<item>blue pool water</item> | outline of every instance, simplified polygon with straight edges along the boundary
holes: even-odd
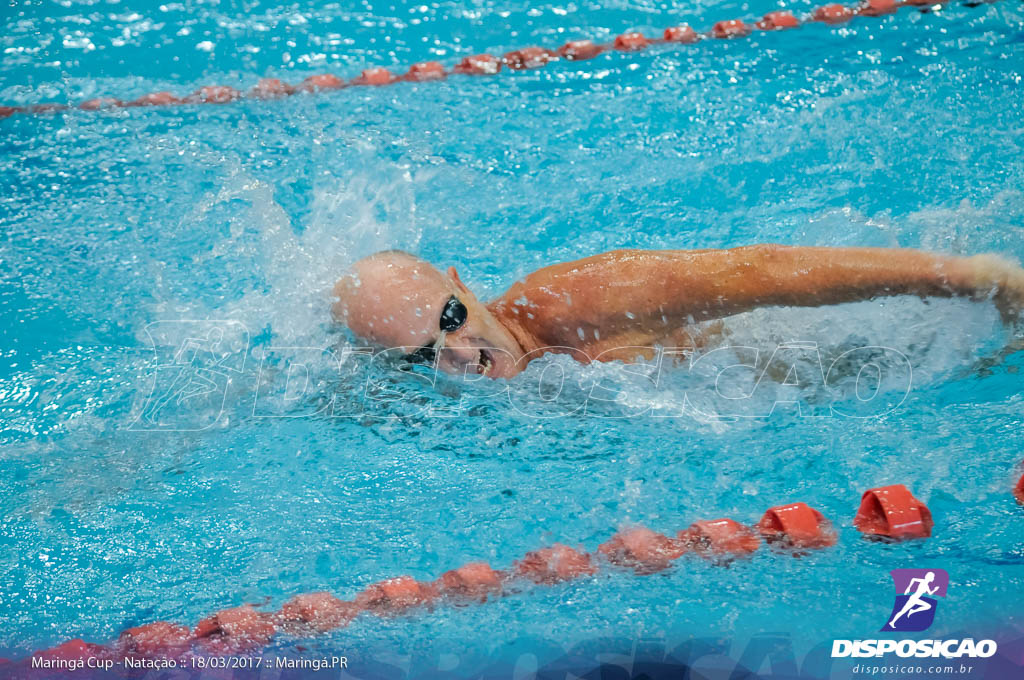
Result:
[[[668,533],[720,515],[752,523],[770,505],[803,499],[837,522],[839,545],[798,559],[765,551],[725,568],[685,558],[671,572],[643,578],[615,572],[490,603],[389,620],[363,617],[327,640],[348,648],[454,641],[484,653],[523,635],[569,643],[605,636],[726,635],[786,630],[804,644],[875,634],[891,606],[890,568],[943,566],[952,582],[933,633],[1024,622],[1024,517],[1008,493],[1024,448],[1021,354],[988,363],[1007,335],[989,304],[900,299],[813,310],[764,310],[727,320],[731,342],[767,351],[789,341],[816,342],[827,362],[854,346],[881,345],[907,357],[913,381],[902,403],[898,375],[881,389],[896,407],[876,418],[802,417],[791,405],[761,419],[708,419],[680,407],[711,398],[708,376],[678,367],[653,386],[650,366],[575,365],[564,357],[545,359],[498,388],[416,378],[330,360],[347,338],[329,323],[327,290],[349,262],[380,248],[400,247],[450,265],[485,299],[536,267],[613,248],[719,248],[755,243],[900,246],[1024,258],[1023,130],[1024,12],[1019,2],[958,6],[680,48],[662,48],[525,72],[228,105],[13,117],[1,121],[0,358],[0,656],[18,656],[74,636],[104,641],[124,627],[158,619],[192,622],[210,611],[247,602],[279,604],[295,593],[326,589],[348,598],[369,582],[403,573],[426,579],[472,559],[505,567],[526,551],[557,540],[593,549],[622,525],[643,524]],[[266,75],[294,82],[325,69],[349,78],[361,69],[563,42],[688,22],[697,27],[777,9],[774,2],[448,3],[248,3],[69,0],[4,8],[0,102],[12,105],[189,90],[215,82],[245,89]],[[934,538],[888,546],[861,540],[849,523],[864,488],[905,482],[936,514]],[[161,401],[180,372],[175,353],[189,337],[221,341],[205,394]],[[827,393],[768,380],[749,403],[763,411],[782,393],[811,411],[862,407],[848,379]],[[548,402],[538,381],[563,369],[570,387]],[[614,402],[579,408],[597,383]],[[308,385],[289,372],[288,357],[308,368]],[[380,384],[403,398],[381,398]]]

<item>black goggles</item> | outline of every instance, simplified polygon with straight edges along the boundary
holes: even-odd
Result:
[[[452,295],[445,304],[440,316],[439,325],[440,334],[437,340],[418,349],[412,353],[405,355],[403,359],[411,363],[434,363],[437,351],[443,348],[445,335],[456,331],[465,324],[468,314],[466,307],[456,296]]]

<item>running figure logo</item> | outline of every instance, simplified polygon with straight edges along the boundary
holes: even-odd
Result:
[[[890,572],[892,576],[896,590],[895,602],[887,623],[881,630],[886,631],[916,632],[925,630],[931,626],[934,619],[937,603],[936,597],[945,597],[949,581],[948,573],[942,569],[895,569]]]

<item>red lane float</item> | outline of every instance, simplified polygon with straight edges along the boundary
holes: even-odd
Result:
[[[191,103],[222,104],[234,101],[241,97],[242,93],[234,88],[227,86],[216,85],[203,87],[196,91],[185,100]]]
[[[487,563],[479,562],[465,565],[457,569],[446,572],[437,580],[436,585],[439,592],[444,596],[484,601],[490,596],[500,594],[503,589],[504,574],[491,568]]]
[[[897,12],[899,5],[898,0],[865,0],[857,9],[857,13],[863,16],[877,17]]]
[[[766,14],[757,22],[756,27],[763,31],[782,30],[795,28],[799,27],[800,23],[798,19],[789,11],[774,11]]]
[[[358,609],[380,614],[394,614],[403,613],[411,609],[425,606],[433,602],[438,596],[438,592],[433,584],[422,583],[408,576],[401,576],[369,585],[365,590],[356,596],[354,602]]]
[[[556,544],[552,546],[528,553],[512,567],[514,574],[540,584],[555,584],[594,574],[596,570],[589,555],[562,544]]]
[[[417,82],[423,82],[444,79],[447,75],[443,65],[435,60],[413,64],[403,78],[408,81]]]
[[[853,18],[855,14],[853,10],[846,6],[841,4],[828,4],[815,9],[812,16],[812,20],[830,24],[837,24],[846,22]]]
[[[666,28],[663,34],[663,40],[670,43],[689,44],[700,41],[700,35],[691,27],[687,24],[680,25]]]
[[[293,87],[279,79],[273,78],[263,78],[255,85],[250,92],[250,96],[260,99],[276,99],[292,95],[296,91]]]
[[[711,31],[713,38],[722,39],[738,38],[748,36],[752,31],[752,27],[739,19],[721,21],[714,24]]]
[[[748,527],[728,518],[696,522],[687,529],[678,532],[677,537],[684,547],[706,558],[723,558],[747,555],[757,550],[761,543],[760,538]]]
[[[293,635],[311,633],[320,634],[346,626],[359,612],[359,608],[355,603],[343,601],[328,592],[323,591],[295,596],[285,603],[277,614],[277,618],[282,629]]]
[[[333,74],[325,73],[310,76],[304,79],[297,88],[305,92],[313,92],[333,90],[339,89],[345,87],[345,82]]]
[[[79,104],[79,108],[83,110],[92,111],[103,109],[121,107],[125,103],[118,99],[109,97],[101,97],[87,100]]]
[[[270,614],[257,611],[250,604],[220,611],[200,621],[191,635],[203,652],[219,655],[238,653],[257,649],[266,645],[276,633],[276,627]]]
[[[619,532],[599,547],[597,551],[611,563],[619,566],[633,569],[638,573],[653,573],[668,568],[672,562],[686,552],[684,545],[678,541],[643,527],[638,527]]]
[[[578,61],[590,59],[597,56],[603,52],[603,48],[590,40],[576,40],[564,44],[557,52],[559,56],[571,61]]]
[[[166,91],[161,91],[144,95],[129,103],[125,106],[135,106],[139,107],[152,106],[166,106],[184,103],[185,101]]]
[[[635,51],[645,49],[653,43],[641,33],[637,32],[630,32],[616,36],[612,46],[617,50],[624,51]]]
[[[504,55],[503,61],[510,69],[517,70],[525,70],[538,68],[557,58],[556,54],[547,49],[539,47],[529,47],[509,52]]]
[[[1024,474],[1018,481],[1014,490],[1014,495],[1016,499],[1019,504],[1024,505]]]
[[[117,640],[116,647],[122,654],[154,658],[179,657],[188,650],[192,640],[192,631],[186,626],[163,621],[152,623],[128,629],[122,632]]]
[[[370,68],[362,71],[359,77],[355,78],[351,83],[353,85],[376,86],[384,86],[392,83],[396,80],[393,74],[387,68]]]
[[[455,73],[467,75],[493,75],[498,73],[501,69],[502,63],[498,58],[488,54],[478,54],[464,57],[454,69]]]
[[[928,508],[920,501],[901,483],[868,490],[863,495],[861,504],[852,524],[859,530],[866,535],[899,540],[930,537],[933,526],[932,516]]]
[[[793,503],[787,505],[777,506],[768,510],[755,527],[768,543],[780,543],[791,548],[822,548],[836,544],[837,536],[830,522],[817,510],[803,503]]]

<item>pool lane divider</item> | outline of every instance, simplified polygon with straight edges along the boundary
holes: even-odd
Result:
[[[929,509],[920,501],[903,485],[898,484],[869,490],[863,493],[861,505],[853,521],[855,528],[869,536],[877,536],[895,539],[930,537],[933,526],[933,520]]]
[[[441,80],[451,75],[486,76],[498,74],[503,68],[514,70],[536,69],[557,60],[584,61],[610,51],[627,53],[643,50],[656,45],[685,45],[703,41],[742,38],[754,33],[795,29],[806,23],[843,24],[857,17],[878,17],[894,13],[904,6],[917,7],[924,13],[930,7],[945,4],[950,0],[863,0],[855,5],[831,4],[823,5],[800,17],[787,10],[769,12],[752,24],[740,19],[718,21],[707,31],[699,33],[686,23],[666,28],[658,39],[635,32],[619,34],[611,43],[596,43],[590,40],[573,40],[554,50],[534,46],[511,51],[500,57],[488,54],[466,56],[450,70],[436,60],[415,63],[401,76],[383,68],[369,68],[353,79],[347,81],[329,73],[312,75],[294,86],[276,78],[263,78],[247,93],[225,85],[205,86],[186,96],[180,97],[166,91],[150,93],[129,101],[108,97],[93,98],[73,106],[55,103],[48,103],[26,106],[0,106],[0,119],[16,114],[51,114],[75,108],[88,111],[126,108],[208,104],[225,104],[243,99],[272,100],[304,93],[315,93],[364,86],[383,86],[403,82],[423,82]],[[968,1],[963,5],[972,7],[997,1]]]
[[[1024,475],[1023,473],[1016,485],[1014,489],[1014,496],[1017,501],[1020,505],[1024,506]],[[1022,467],[1024,467],[1024,463],[1022,463]]]
[[[752,554],[767,545],[776,551],[797,557],[835,545],[838,536],[830,521],[817,510],[801,502],[771,507],[752,527],[727,518],[697,521],[670,537],[640,526],[622,529],[591,553],[560,543],[529,552],[505,570],[497,570],[484,562],[474,562],[446,572],[432,582],[421,582],[407,575],[372,583],[347,602],[327,592],[304,593],[291,598],[276,612],[261,611],[249,604],[222,610],[202,619],[194,628],[162,620],[124,630],[115,641],[104,645],[73,639],[35,655],[69,662],[89,658],[118,659],[186,659],[190,656],[220,656],[256,653],[280,634],[306,638],[343,628],[362,613],[384,617],[405,615],[445,602],[461,604],[480,603],[530,587],[555,585],[594,575],[604,568],[628,570],[642,576],[670,569],[674,561],[690,553],[713,564],[725,564]],[[897,484],[865,491],[853,524],[870,539],[895,541],[929,537],[933,526],[929,511],[905,486]]]

